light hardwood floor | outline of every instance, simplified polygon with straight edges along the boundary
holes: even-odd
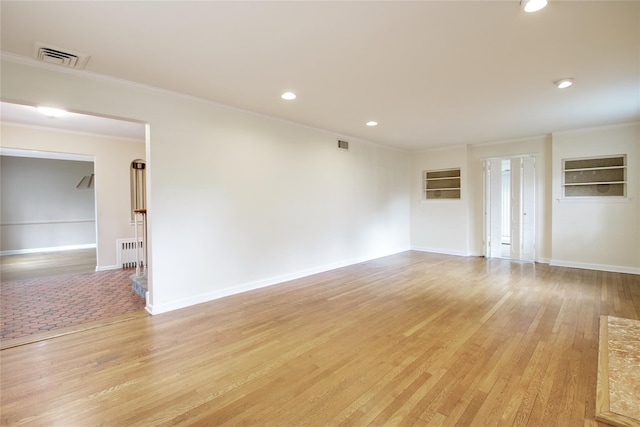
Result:
[[[44,277],[48,277],[66,274],[77,274],[82,273],[95,272],[96,266],[96,249],[82,249],[78,250],[27,254],[6,255],[0,257],[0,274],[2,281],[24,280]]]
[[[275,426],[454,425],[488,425],[571,426],[594,425],[598,343],[598,318],[603,314],[640,320],[640,276],[424,253],[408,252],[156,316],[146,317],[1,351],[1,422],[7,424],[90,426],[95,425],[271,425]]]

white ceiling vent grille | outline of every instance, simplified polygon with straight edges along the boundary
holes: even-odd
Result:
[[[90,55],[85,54],[62,49],[54,46],[46,45],[40,42],[36,42],[34,48],[34,57],[39,60],[44,62],[63,66],[76,69],[84,69],[90,57]]]

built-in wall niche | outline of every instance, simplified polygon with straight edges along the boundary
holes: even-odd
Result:
[[[451,169],[447,169],[427,171],[423,171],[423,198],[426,200],[449,199],[461,199],[461,191],[460,168],[453,168]]]
[[[563,160],[563,183],[564,197],[626,197],[626,155],[617,155],[615,156],[609,156]]]

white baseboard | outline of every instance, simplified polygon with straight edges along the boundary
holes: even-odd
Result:
[[[452,250],[437,248],[433,248],[417,246],[411,246],[411,250],[423,252],[427,252],[447,255],[460,256],[464,257],[473,256],[477,256],[467,251]],[[480,256],[482,255],[477,255]]]
[[[12,250],[0,251],[0,256],[11,255],[25,254],[40,253],[50,252],[67,251],[85,249],[96,248],[96,244],[84,244],[82,245],[72,245],[51,247],[26,249]]]
[[[266,279],[226,288],[178,300],[153,305],[147,302],[146,310],[153,315],[159,314],[179,309],[225,297],[249,291],[274,285],[281,283],[348,266],[407,251],[410,248],[403,248],[391,252],[371,257],[365,257],[338,262],[278,276]]]
[[[437,248],[429,248],[417,246],[412,246],[411,249],[417,251],[435,253],[448,255],[470,257],[482,257],[485,255],[481,252],[475,251],[471,251],[467,252],[461,251],[446,250]],[[552,261],[548,258],[537,258],[535,262],[544,264],[548,264]],[[582,266],[578,268],[583,268]]]
[[[570,261],[558,260],[553,259],[549,262],[551,266],[556,266],[574,268],[612,272],[632,274],[640,274],[640,268],[633,267],[619,266],[606,265],[586,263]]]
[[[117,270],[122,268],[121,266],[115,265],[111,265],[109,266],[96,266],[95,271],[97,272],[102,271]]]

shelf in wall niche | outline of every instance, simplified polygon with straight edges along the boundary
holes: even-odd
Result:
[[[560,203],[577,204],[582,204],[587,203],[591,204],[596,203],[628,203],[632,201],[632,198],[624,197],[572,197],[570,198],[557,198],[556,202]]]
[[[620,181],[602,182],[596,181],[594,182],[590,182],[570,183],[566,183],[563,185],[568,186],[577,186],[596,185],[604,185],[619,184],[623,184],[627,183],[624,181]]]
[[[423,171],[423,200],[459,200],[461,197],[461,187],[460,168],[453,168],[451,169],[447,169],[427,171]]]
[[[441,199],[443,198],[437,199],[425,199],[423,198],[420,202],[423,204],[430,204],[445,203],[449,204],[456,203],[460,203],[460,204],[464,203],[464,199],[461,198],[457,199]]]
[[[575,159],[563,159],[562,180],[563,198],[579,198],[585,201],[593,199],[625,198],[627,190],[626,186],[627,182],[626,155],[609,156]]]
[[[615,183],[597,183],[587,184],[565,185],[565,197],[625,197],[625,187],[624,183]]]

